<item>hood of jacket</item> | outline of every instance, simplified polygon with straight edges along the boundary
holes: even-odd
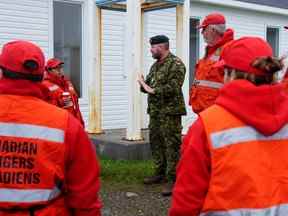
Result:
[[[272,135],[281,129],[288,121],[288,97],[285,92],[282,84],[256,86],[250,82],[246,80],[235,80],[231,82],[226,84],[220,91],[219,97],[217,98],[215,103],[223,107],[248,125],[251,126],[261,133],[267,136]]]

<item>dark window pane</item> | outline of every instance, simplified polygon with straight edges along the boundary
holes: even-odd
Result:
[[[196,28],[199,24],[199,19],[190,19],[190,58],[189,65],[190,69],[189,84],[191,88],[192,82],[193,84],[195,70],[195,66],[199,58],[199,30]]]
[[[77,4],[64,2],[60,2],[54,1],[53,5],[54,9],[54,56],[60,59],[65,62],[64,67],[65,74],[70,78],[74,86],[80,97],[82,94],[81,90],[82,82],[81,76],[82,72],[82,13],[82,8],[81,4]]]
[[[279,29],[277,28],[268,27],[267,29],[266,36],[267,41],[273,49],[273,54],[274,56],[278,56],[279,54]]]

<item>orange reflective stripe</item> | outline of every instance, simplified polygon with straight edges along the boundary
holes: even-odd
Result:
[[[1,189],[0,190],[0,202],[4,202],[9,203],[7,202],[20,203],[29,203],[42,202],[46,202],[51,200],[54,199],[59,196],[61,192],[58,188],[50,189],[15,189],[3,188]]]
[[[55,142],[64,143],[64,131],[59,129],[36,125],[28,124],[10,123],[0,122],[0,136],[5,136],[25,138],[38,139]]]
[[[248,209],[242,208],[244,209],[239,209],[224,211],[212,211],[204,213],[201,213],[200,216],[284,216],[288,215],[288,204],[280,204],[282,205],[278,205],[267,208],[263,208],[257,209],[259,208],[250,209],[246,208]]]
[[[193,83],[193,85],[197,85],[195,86],[199,85],[201,86],[208,87],[218,89],[222,88],[224,84],[219,82],[217,82],[206,80],[197,80],[195,79]]]
[[[221,148],[231,145],[239,143],[248,143],[252,141],[258,141],[256,140],[264,141],[268,141],[287,140],[288,138],[288,126],[286,125],[280,130],[276,133],[270,136],[265,136],[250,126],[242,127],[227,129],[222,131],[211,133],[210,137],[212,145],[214,149]]]

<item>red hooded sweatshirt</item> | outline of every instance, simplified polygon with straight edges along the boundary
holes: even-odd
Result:
[[[67,123],[67,129],[65,132],[65,146],[66,150],[65,165],[65,187],[66,191],[65,196],[65,201],[67,206],[71,211],[71,215],[76,216],[99,216],[101,215],[100,211],[101,205],[98,195],[100,185],[99,178],[99,174],[100,170],[94,147],[91,143],[90,139],[77,119],[71,115],[69,115]],[[42,84],[33,82],[26,80],[14,80],[2,78],[0,81],[0,93],[1,97],[9,97],[9,95],[29,96],[41,99],[45,99],[48,93],[46,88]],[[0,114],[5,115],[4,111]],[[47,104],[47,106],[53,106],[48,104]],[[55,109],[59,109],[56,106]]]
[[[273,134],[280,130],[284,125],[288,123],[288,97],[284,92],[283,85],[279,84],[275,85],[263,85],[257,87],[250,82],[245,80],[236,80],[227,84],[220,90],[220,94],[216,101],[217,104],[223,107],[248,125],[253,127],[261,133],[268,136]],[[177,168],[177,180],[174,188],[173,195],[172,204],[169,212],[169,216],[198,216],[202,208],[209,186],[211,171],[211,157],[208,146],[207,138],[201,118],[198,118],[194,124],[190,128],[183,141],[181,149],[182,155]]]

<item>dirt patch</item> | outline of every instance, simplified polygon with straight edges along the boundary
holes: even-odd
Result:
[[[138,184],[136,185],[130,185],[112,184],[106,183],[101,185],[102,187],[100,195],[104,206],[102,209],[102,216],[167,216],[168,211],[170,203],[170,197],[162,197],[160,193],[161,189],[161,185],[153,186],[147,186]]]

